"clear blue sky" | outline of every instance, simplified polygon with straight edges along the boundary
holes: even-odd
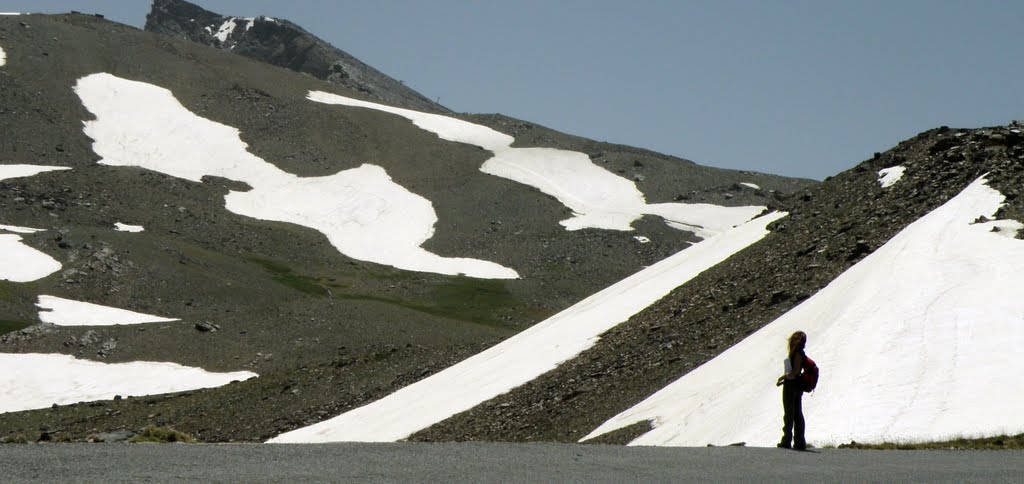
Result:
[[[457,112],[501,113],[593,139],[629,144],[687,158],[706,165],[820,179],[837,173],[924,130],[939,126],[974,127],[1005,124],[1024,117],[1024,1],[858,0],[854,1],[514,0],[379,0],[339,1],[199,0],[192,2],[224,15],[286,18]],[[0,11],[58,12],[72,10],[101,13],[114,20],[141,27],[150,5],[148,0],[0,0]]]

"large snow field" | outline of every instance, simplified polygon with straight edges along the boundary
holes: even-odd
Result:
[[[1012,238],[1022,224],[1007,220],[973,224],[980,216],[992,217],[1005,198],[979,178],[956,197],[914,223],[806,301],[725,352],[595,430],[587,439],[644,420],[653,420],[655,428],[633,441],[633,445],[703,446],[745,442],[749,445],[772,446],[781,439],[782,416],[781,391],[773,383],[782,372],[787,337],[797,329],[808,333],[807,355],[818,363],[822,373],[816,392],[802,399],[809,443],[819,446],[849,442],[930,441],[962,436],[973,437],[1024,433],[1024,414],[1019,409],[1024,392],[1024,359],[1019,356],[1024,344],[1024,241]]]
[[[340,252],[350,257],[408,270],[485,278],[517,278],[515,271],[492,262],[474,259],[441,257],[420,247],[433,233],[437,216],[430,201],[393,182],[382,167],[368,164],[324,177],[299,177],[286,172],[248,152],[236,129],[195,115],[183,107],[168,90],[146,83],[127,80],[105,73],[84,76],[75,86],[75,91],[96,120],[85,122],[85,133],[94,140],[93,150],[102,157],[99,163],[116,166],[137,166],[196,182],[208,174],[247,183],[252,189],[246,192],[231,191],[225,198],[226,208],[235,213],[259,219],[286,222],[305,226],[322,232]]]
[[[54,403],[62,405],[76,402],[113,399],[116,395],[137,396],[175,392],[220,386],[235,380],[245,380],[258,376],[248,371],[217,373],[166,362],[136,362],[111,364],[79,359],[67,355],[55,354],[0,354],[0,368],[4,369],[0,374],[0,413],[51,407]]]
[[[661,216],[673,227],[693,231],[703,239],[750,220],[764,210],[764,206],[726,207],[707,204],[688,204],[672,203],[648,205],[634,183],[594,164],[585,153],[547,148],[512,148],[514,138],[484,126],[446,116],[393,107],[320,91],[311,91],[307,97],[315,102],[378,110],[407,118],[420,128],[434,133],[442,139],[479,146],[495,154],[480,167],[483,172],[531,186],[554,197],[573,212],[573,217],[560,223],[570,230],[589,228],[629,231],[633,222],[646,214]]]
[[[37,305],[41,309],[38,315],[41,322],[64,326],[98,326],[123,325],[177,321],[177,319],[154,316],[106,306],[45,295],[39,295]]]
[[[323,422],[280,435],[269,442],[290,443],[349,441],[396,441],[530,381],[593,346],[601,334],[621,323],[702,272],[767,235],[766,225],[785,215],[777,212],[760,217],[712,238],[706,239],[611,286],[487,350],[372,403]]]

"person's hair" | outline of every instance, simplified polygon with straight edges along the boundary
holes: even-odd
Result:
[[[802,331],[795,331],[789,338],[788,343],[789,353],[791,354],[798,350],[803,350],[807,340],[806,334]]]

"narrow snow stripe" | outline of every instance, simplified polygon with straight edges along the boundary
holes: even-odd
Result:
[[[278,443],[353,441],[396,441],[530,381],[593,346],[601,334],[623,322],[702,272],[767,235],[767,225],[786,214],[775,212],[758,218],[715,237],[702,241],[591,296],[565,310],[489,349],[425,379],[401,389],[382,399],[323,422],[280,435],[269,442]]]
[[[647,214],[662,217],[671,227],[694,232],[704,239],[747,221],[765,210],[764,206],[725,207],[707,204],[688,204],[676,203],[648,204],[634,183],[597,165],[584,153],[548,148],[512,148],[514,138],[487,127],[448,116],[426,113],[359,100],[321,91],[311,91],[306,98],[314,102],[372,109],[397,115],[410,120],[417,126],[446,140],[478,146],[494,153],[479,169],[483,172],[533,187],[555,198],[573,212],[573,217],[560,222],[569,230],[593,228],[631,232],[633,222]]]

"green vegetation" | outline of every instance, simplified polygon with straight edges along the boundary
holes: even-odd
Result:
[[[3,438],[0,443],[13,444],[26,444],[30,442],[27,437],[22,434],[16,434],[14,435],[10,435]]]
[[[169,427],[163,427],[149,426],[144,429],[142,433],[129,440],[132,443],[173,443],[177,442],[188,443],[192,443],[197,442],[195,438],[185,433],[181,432]]]
[[[854,442],[839,445],[840,448],[883,450],[946,450],[950,449],[967,450],[985,450],[1024,449],[1024,433],[1013,436],[1004,435],[995,437],[973,439],[969,438],[959,438],[946,441],[913,443],[909,442],[888,442],[876,444],[865,444]]]
[[[273,274],[273,279],[281,284],[304,293],[315,296],[324,297],[330,294],[329,289],[320,281],[314,278],[297,274],[285,265],[265,259],[251,258],[250,260]]]
[[[0,319],[0,335],[19,330],[28,327],[33,323],[24,321]]]
[[[372,301],[394,305],[442,317],[463,321],[501,327],[505,325],[502,316],[508,314],[525,314],[541,318],[549,315],[525,306],[507,289],[505,281],[470,278],[463,276],[456,276],[438,284],[423,297],[414,299],[382,296],[367,289],[360,290],[352,287],[359,284],[346,285],[334,282],[334,279],[318,278],[299,274],[282,263],[258,258],[248,258],[272,274],[273,280],[290,288],[312,296],[352,300]],[[408,276],[401,273],[395,275],[370,272],[358,275],[360,279],[375,281],[391,281],[404,284]]]

